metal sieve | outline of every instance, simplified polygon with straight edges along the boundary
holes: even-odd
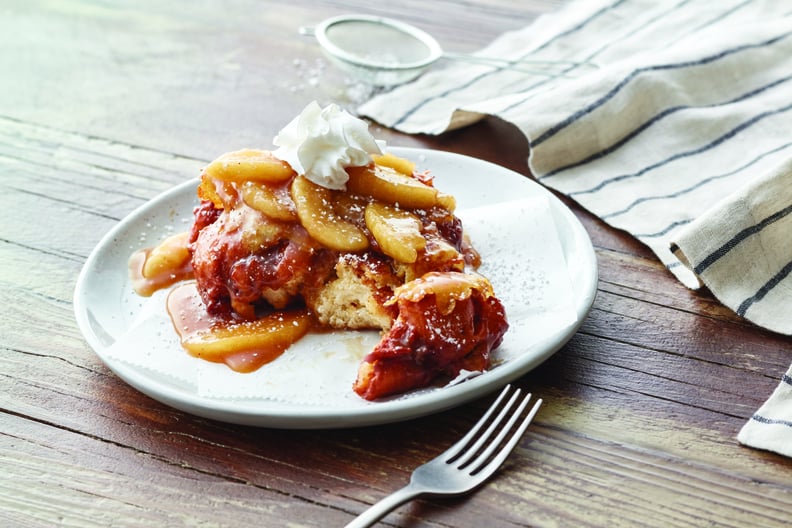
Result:
[[[332,62],[358,79],[376,86],[393,86],[412,80],[441,58],[468,62],[496,67],[513,69],[541,75],[566,75],[558,70],[559,66],[591,64],[560,60],[513,60],[473,55],[444,52],[439,44],[431,35],[411,25],[390,18],[357,14],[338,16],[326,19],[313,28],[304,27],[299,30],[302,34],[314,36],[324,52]]]

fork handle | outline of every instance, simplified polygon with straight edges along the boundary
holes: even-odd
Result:
[[[410,500],[422,494],[424,492],[414,486],[408,485],[390,494],[374,504],[345,526],[345,528],[365,528],[370,526],[383,517],[392,510]]]

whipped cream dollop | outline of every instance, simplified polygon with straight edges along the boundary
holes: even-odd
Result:
[[[296,117],[277,134],[272,143],[279,148],[273,152],[275,156],[286,162],[297,172],[316,184],[330,189],[343,190],[348,179],[345,167],[364,166],[370,163],[374,154],[382,154],[385,146],[385,141],[375,140],[370,133],[366,122],[353,116],[333,103],[322,109],[317,102],[313,101]]]

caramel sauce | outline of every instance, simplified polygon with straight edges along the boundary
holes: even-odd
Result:
[[[197,290],[195,281],[191,281],[178,286],[169,293],[167,300],[167,310],[184,349],[192,355],[209,361],[224,363],[234,371],[246,373],[254,371],[277,358],[290,346],[307,333],[313,321],[307,310],[283,311],[248,320],[229,319],[210,315]],[[133,287],[139,295],[149,297],[156,291],[193,278],[193,272],[187,248],[188,233],[181,233],[167,239],[155,248],[146,248],[135,252],[129,259],[129,269]]]
[[[184,280],[190,279],[194,276],[190,260],[188,260],[173,268],[163,270],[150,276],[144,275],[144,269],[149,258],[154,248],[144,248],[133,253],[128,262],[129,272],[133,288],[136,293],[144,297],[149,297],[155,292],[173,285]]]
[[[309,332],[323,329],[308,309],[279,309],[311,300],[305,293],[315,292],[332,277],[334,261],[343,253],[360,260],[360,266],[384,266],[359,275],[396,323],[377,348],[360,366],[365,375],[356,382],[355,391],[368,399],[428,384],[437,374],[469,365],[484,369],[491,346],[500,339],[507,325],[502,314],[488,305],[498,303],[486,278],[463,273],[466,266],[478,267],[481,259],[463,233],[461,221],[453,215],[454,197],[438,192],[428,174],[415,174],[413,163],[393,157],[380,160],[384,163],[349,169],[348,191],[333,191],[306,183],[265,152],[245,151],[230,154],[204,171],[197,193],[202,202],[194,211],[195,221],[190,232],[171,236],[153,248],[137,251],[128,262],[134,290],[144,297],[188,279],[194,279],[171,288],[165,305],[184,350],[194,357],[226,365],[241,374],[254,371],[277,358]],[[399,278],[394,284],[371,279],[385,272]],[[493,328],[482,328],[476,322],[483,312]],[[349,244],[355,232],[361,243]],[[271,307],[262,314],[260,307]]]
[[[169,293],[167,300],[167,310],[184,349],[193,356],[212,362],[224,363],[234,371],[245,373],[254,371],[277,358],[290,346],[304,336],[312,328],[312,317],[307,310],[291,310],[274,312],[255,319],[239,321],[210,316],[198,293],[195,282],[191,281],[178,286]]]

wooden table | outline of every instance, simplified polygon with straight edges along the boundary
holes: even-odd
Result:
[[[312,40],[298,35],[297,28],[336,14],[374,11],[366,1],[91,1],[5,0],[0,8],[0,187],[3,197],[0,227],[0,526],[342,526],[373,502],[406,483],[413,468],[441,451],[470,426],[489,402],[488,398],[433,416],[383,426],[330,431],[278,430],[230,425],[184,414],[144,396],[113,375],[86,344],[75,323],[71,298],[79,270],[102,235],[135,207],[197,173],[201,166],[221,153],[247,146],[269,147],[274,134],[311,100],[354,108],[368,91],[331,67]],[[517,383],[545,399],[546,404],[503,470],[481,490],[464,498],[418,500],[387,516],[382,525],[465,527],[490,526],[783,526],[792,515],[792,460],[738,445],[736,432],[772,391],[792,358],[792,340],[754,327],[722,308],[709,293],[688,291],[644,247],[568,202],[587,228],[598,254],[600,281],[593,311],[573,339],[549,360]],[[561,3],[550,1],[408,1],[391,3],[375,12],[418,24],[455,52],[476,50],[504,31],[521,27]],[[527,175],[527,143],[512,127],[490,118],[474,126],[438,137],[405,136],[375,125],[371,129],[390,144],[448,150],[490,160]]]

